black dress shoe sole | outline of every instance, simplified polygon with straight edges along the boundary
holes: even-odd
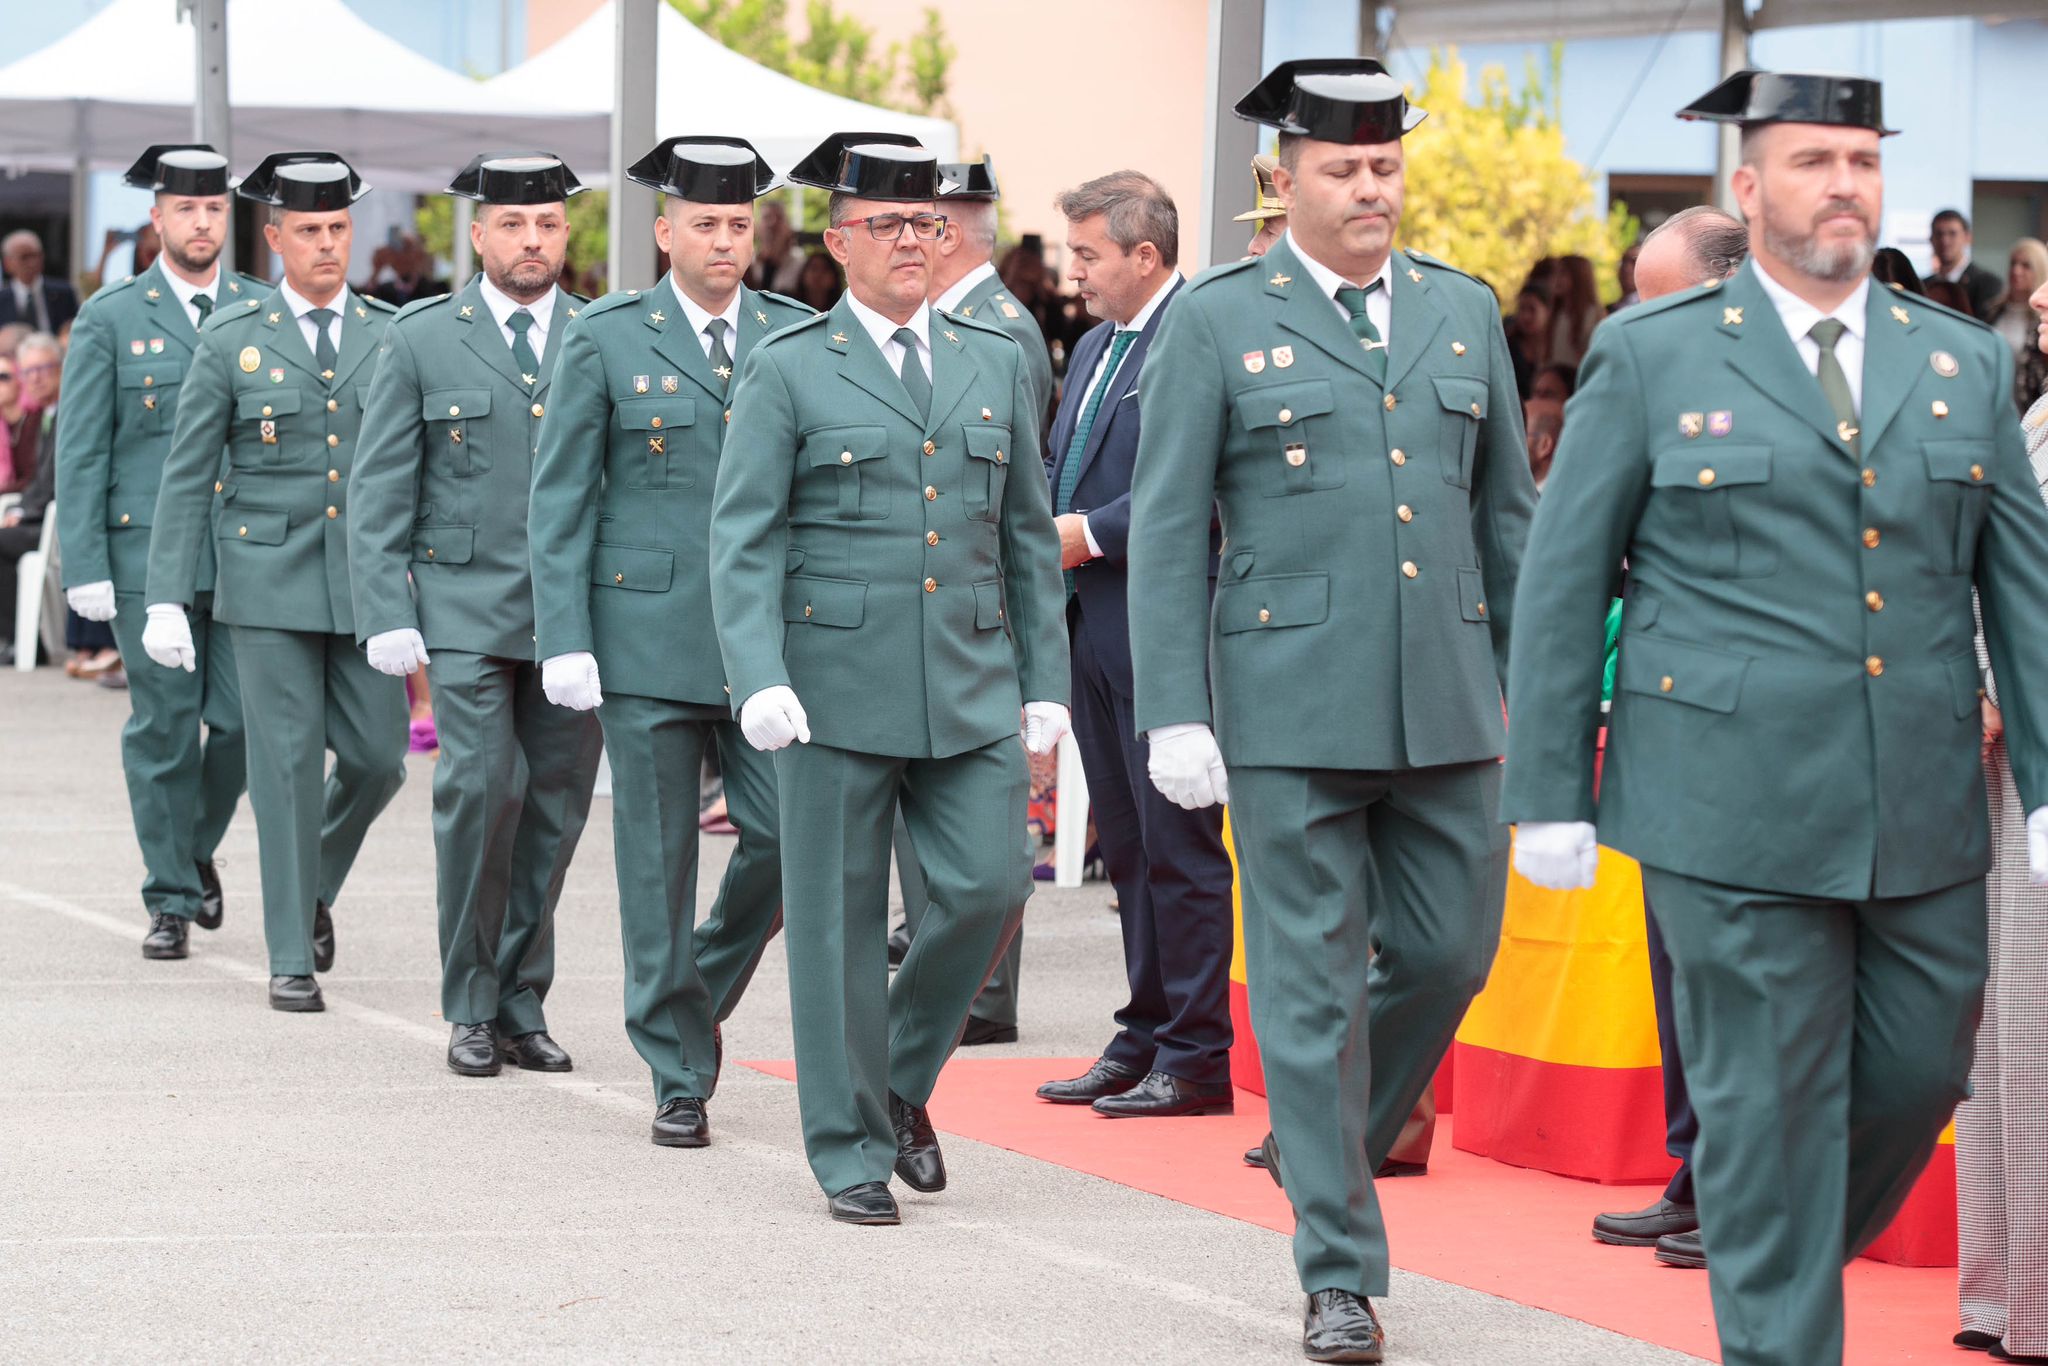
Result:
[[[142,948],[142,957],[151,960],[185,960],[189,955],[188,947],[182,943],[174,948],[161,948],[145,944]]]
[[[1705,1269],[1708,1265],[1704,1255],[1670,1253],[1660,1248],[1654,1254],[1656,1261],[1664,1265],[1685,1269]]]
[[[1088,1095],[1047,1095],[1042,1090],[1037,1093],[1037,1098],[1048,1103],[1063,1105],[1092,1105],[1096,1100],[1116,1095],[1121,1095],[1124,1091],[1114,1091]]]
[[[573,1071],[573,1060],[560,1063],[544,1063],[523,1061],[512,1049],[500,1048],[498,1056],[503,1063],[523,1070],[553,1073],[565,1073]]]
[[[961,1047],[967,1047],[1018,1042],[1020,1036],[1018,1026],[991,1026],[978,1029],[971,1023],[959,1042]]]
[[[224,921],[224,913],[209,914],[203,910],[193,916],[193,923],[202,929],[210,931],[219,929]]]
[[[1380,1348],[1335,1348],[1320,1352],[1314,1351],[1304,1345],[1304,1356],[1307,1360],[1324,1363],[1380,1363],[1384,1361],[1384,1350]]]
[[[478,1065],[458,1063],[452,1057],[445,1061],[449,1071],[458,1075],[472,1077],[490,1077],[500,1075],[502,1068],[495,1058],[490,1064]]]
[[[1406,1162],[1389,1159],[1374,1172],[1375,1180],[1382,1180],[1424,1176],[1428,1173],[1427,1163]]]
[[[314,958],[314,972],[319,973],[326,973],[332,969],[335,959],[335,954],[330,951],[323,956],[316,951]]]
[[[652,1133],[651,1140],[654,1145],[675,1148],[701,1148],[710,1146],[710,1135],[693,1136],[666,1134],[657,1131]]]
[[[1108,1110],[1096,1107],[1095,1113],[1109,1119],[1139,1118],[1191,1117],[1234,1114],[1234,1096],[1210,1101],[1183,1103],[1133,1110],[1124,1109]]]
[[[907,1164],[899,1159],[893,1169],[896,1175],[908,1186],[919,1193],[930,1194],[941,1192],[947,1188],[947,1175],[942,1171],[934,1183],[926,1184],[915,1177],[907,1168]]]
[[[896,1226],[901,1224],[900,1214],[895,1212],[885,1213],[865,1213],[850,1211],[843,1211],[835,1208],[830,1210],[831,1217],[834,1221],[856,1226]]]
[[[1630,1247],[1654,1247],[1662,1234],[1638,1235],[1609,1232],[1595,1226],[1592,1231],[1594,1239],[1604,1245]]]
[[[270,1002],[271,1008],[277,1011],[289,1013],[318,1013],[324,1011],[324,1000],[318,997],[286,1000],[273,997]]]

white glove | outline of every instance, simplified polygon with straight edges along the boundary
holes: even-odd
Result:
[[[2038,886],[2048,886],[2048,807],[2041,807],[2029,814],[2026,822],[2031,882]]]
[[[806,712],[792,688],[785,685],[777,685],[763,689],[747,698],[741,708],[740,723],[745,737],[758,751],[771,752],[787,747],[793,742],[809,743],[811,735]]]
[[[1229,802],[1228,782],[1223,760],[1210,727],[1200,723],[1181,723],[1153,729],[1146,734],[1149,742],[1148,772],[1159,791],[1182,808],[1192,810]]]
[[[412,674],[429,663],[421,633],[415,628],[403,628],[374,634],[366,640],[366,653],[369,664],[380,672],[394,677]]]
[[[574,652],[549,658],[543,661],[543,691],[550,702],[576,711],[589,711],[601,705],[602,698],[598,665],[590,652]]]
[[[1595,825],[1585,822],[1523,822],[1519,823],[1514,834],[1513,868],[1533,884],[1553,890],[1569,890],[1593,887],[1596,877],[1599,852]]]
[[[1067,707],[1056,702],[1026,702],[1024,709],[1023,741],[1028,752],[1034,755],[1044,755],[1052,752],[1062,738],[1071,731],[1071,717]]]
[[[102,580],[66,589],[66,600],[71,609],[84,619],[95,622],[105,622],[115,617],[117,613],[114,585],[111,580]]]
[[[146,622],[142,638],[145,651],[156,664],[171,668],[181,667],[188,672],[196,671],[196,653],[186,609],[178,604],[159,603],[146,606]]]

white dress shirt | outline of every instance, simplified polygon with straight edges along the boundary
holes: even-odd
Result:
[[[1339,289],[1351,286],[1351,282],[1307,254],[1290,232],[1286,235],[1288,244],[1318,288],[1332,304],[1348,327],[1351,319],[1351,312],[1335,298]],[[1377,275],[1380,287],[1367,295],[1366,305],[1368,318],[1378,332],[1383,343],[1391,344],[1391,291],[1394,286],[1394,274],[1391,250]]]
[[[1960,283],[1971,262],[1971,255],[1967,251],[1956,266],[1950,271],[1938,271],[1936,276],[1939,280],[1952,283]]]
[[[42,284],[42,280],[40,276],[34,286],[25,285],[18,280],[9,281],[15,299],[17,317],[30,323],[36,332],[51,333],[55,331],[50,325],[50,317]]]
[[[547,336],[555,305],[557,289],[553,286],[540,298],[529,304],[519,302],[499,289],[485,276],[480,276],[480,293],[499,328],[500,333],[509,349],[516,337],[508,322],[513,313],[524,307],[534,320],[525,335],[537,361],[545,355]]]
[[[302,296],[286,281],[280,281],[279,289],[290,311],[297,322],[308,349],[317,359],[318,353],[317,325],[308,315],[315,309],[325,307],[336,315],[329,324],[329,335],[338,353],[340,345],[344,312],[349,305],[349,291],[345,285],[326,305],[316,305]]]
[[[898,328],[908,327],[916,338],[918,358],[929,380],[932,374],[932,363],[929,338],[931,311],[929,306],[921,307],[906,323],[897,323],[865,305],[849,290],[845,296],[855,318],[880,350],[885,363],[891,371],[900,375],[904,346],[893,337]]]
[[[992,262],[984,261],[981,265],[972,270],[939,296],[934,302],[934,307],[942,311],[957,312],[963,299],[985,280],[997,275],[996,267]]]
[[[732,357],[736,352],[740,311],[741,291],[736,288],[724,310],[715,316],[699,305],[685,293],[672,272],[668,275],[669,284],[708,361],[711,354],[711,341],[705,331],[715,319],[726,323],[724,335],[727,354]]]
[[[1861,413],[1867,313],[1870,284],[1867,276],[1859,282],[1852,294],[1832,311],[1824,313],[1774,280],[1759,261],[1755,267],[1758,280],[1776,310],[1808,372],[1817,376],[1820,356],[1820,344],[1808,334],[1815,323],[1827,317],[1843,322],[1846,330],[1837,342],[1834,354],[1844,374],[1857,412]]]
[[[219,268],[216,263],[212,278],[203,284],[193,284],[167,266],[162,273],[174,295],[185,309],[189,320],[196,329],[201,321],[194,299],[201,294],[207,295],[212,301],[212,307],[217,310],[220,304],[219,293],[221,280]]]

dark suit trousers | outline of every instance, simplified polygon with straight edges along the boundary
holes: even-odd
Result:
[[[1681,1163],[1665,1190],[1665,1198],[1680,1204],[1691,1205],[1695,1202],[1690,1155],[1698,1132],[1698,1122],[1690,1100],[1678,1043],[1673,997],[1672,963],[1645,891],[1645,908],[1650,973],[1659,1043],[1667,1132],[1667,1151]]]
[[[1221,807],[1187,812],[1161,795],[1148,776],[1147,743],[1135,732],[1134,701],[1111,686],[1092,645],[1077,602],[1070,605],[1073,722],[1104,862],[1117,893],[1131,1000],[1115,1016],[1121,1029],[1103,1056],[1139,1071],[1158,1070],[1199,1085],[1228,1081],[1232,1029],[1228,1005],[1228,978],[1233,942],[1230,860],[1223,844]]]

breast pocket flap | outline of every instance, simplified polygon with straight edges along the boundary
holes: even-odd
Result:
[[[159,388],[180,383],[184,367],[183,361],[166,360],[159,362],[118,366],[117,371],[117,384],[122,390]]]
[[[1489,388],[1485,382],[1477,379],[1454,376],[1434,376],[1433,381],[1440,403],[1445,410],[1476,419],[1484,419],[1488,409]]]
[[[963,428],[967,454],[971,457],[999,464],[1007,464],[1011,452],[1011,432],[1008,427],[988,424],[977,424]]]
[[[1621,638],[1617,676],[1618,686],[1625,691],[1661,698],[1720,713],[1732,713],[1738,705],[1742,682],[1750,661],[1749,657],[1684,642],[1625,631]]]
[[[1216,629],[1220,635],[1316,624],[1327,620],[1329,601],[1329,576],[1323,572],[1246,577],[1218,586],[1215,610]]]
[[[1924,452],[1930,480],[1986,486],[1996,483],[1993,467],[1993,444],[1987,440],[1957,440],[1925,441]]]
[[[458,389],[438,389],[425,392],[422,398],[422,419],[429,421],[460,421],[489,415],[491,394],[487,388],[462,388]]]
[[[221,540],[275,546],[284,542],[289,525],[289,513],[282,510],[230,507],[223,510],[218,525],[217,537]]]
[[[301,395],[297,388],[279,387],[268,390],[259,390],[238,395],[236,401],[236,415],[242,419],[258,419],[284,416],[299,413],[301,406]]]
[[[591,585],[647,592],[667,592],[673,582],[674,552],[662,549],[633,547],[599,542],[595,545],[591,563]]]
[[[1771,447],[1762,445],[1733,446],[1716,443],[1694,443],[1682,449],[1664,452],[1655,457],[1652,472],[1652,486],[1659,488],[1682,488],[1707,491],[1738,485],[1767,483],[1771,476]]]
[[[809,465],[817,468],[853,466],[886,455],[887,431],[879,425],[820,429],[808,434],[804,441]]]
[[[1240,421],[1247,430],[1290,427],[1309,417],[1326,415],[1334,411],[1332,385],[1323,378],[1260,386],[1237,394],[1235,402]]]
[[[663,396],[619,400],[616,405],[617,419],[622,429],[629,431],[653,431],[694,424],[696,404],[692,398]]]
[[[793,575],[785,578],[783,593],[783,614],[785,622],[847,628],[859,627],[864,622],[865,600],[868,584],[862,581],[812,576]]]
[[[475,530],[472,526],[441,525],[437,526],[416,526],[413,531],[411,557],[415,562],[458,565],[469,563],[473,554]]]

